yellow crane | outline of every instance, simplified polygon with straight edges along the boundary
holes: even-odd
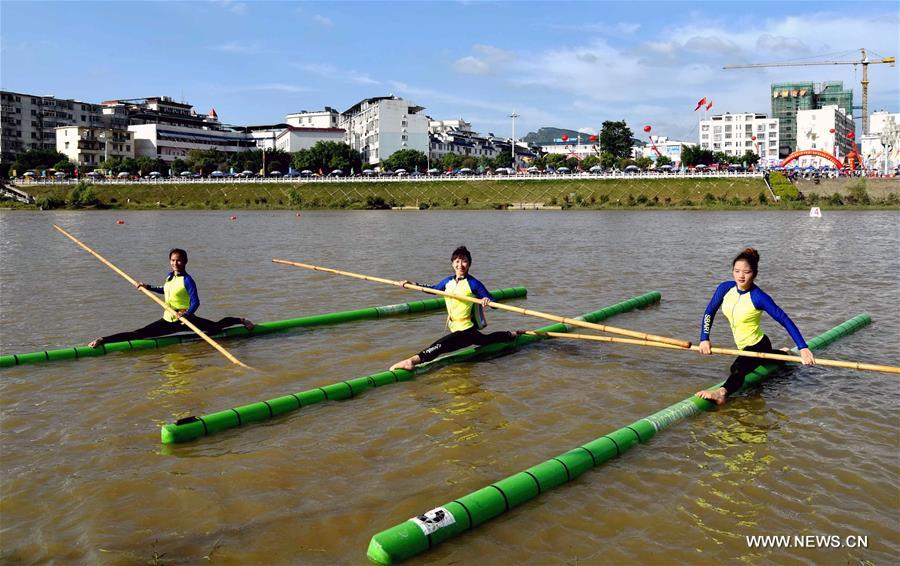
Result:
[[[862,123],[863,135],[869,134],[868,91],[868,64],[889,64],[893,67],[896,61],[895,57],[886,57],[879,60],[871,60],[869,59],[865,48],[860,48],[861,56],[861,60],[841,61],[821,61],[799,62],[765,63],[759,64],[725,65],[723,69],[753,68],[774,67],[804,66],[819,65],[862,65],[862,78],[861,82],[862,92]]]

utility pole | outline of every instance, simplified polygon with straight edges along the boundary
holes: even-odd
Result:
[[[515,121],[519,116],[514,110],[509,116],[512,121],[511,149],[512,161],[512,167],[515,172],[516,169],[516,149],[515,126]]]

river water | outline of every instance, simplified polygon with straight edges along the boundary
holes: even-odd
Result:
[[[225,347],[259,371],[242,370],[202,343],[0,370],[2,481],[0,492],[0,555],[5,563],[171,563],[365,564],[369,538],[384,529],[634,422],[725,378],[731,358],[632,346],[564,341],[545,342],[490,361],[455,365],[342,402],[330,402],[171,448],[159,444],[159,425],[190,414],[201,415],[380,371],[443,334],[443,314],[426,314],[230,340]],[[822,357],[900,365],[898,212],[828,212],[817,220],[802,212],[302,212],[236,212],[202,212],[0,212],[2,354],[20,353],[85,343],[96,336],[139,327],[159,316],[158,308],[106,267],[50,227],[56,222],[139,280],[160,284],[168,270],[167,249],[187,247],[206,317],[234,315],[265,321],[425,298],[410,291],[273,264],[281,258],[391,278],[433,282],[449,273],[449,254],[461,243],[474,252],[473,274],[490,287],[527,286],[527,308],[573,316],[655,289],[664,297],[659,305],[608,320],[611,325],[696,340],[701,314],[717,283],[729,278],[731,257],[748,244],[763,255],[758,283],[788,312],[808,339],[864,311],[872,314],[874,324],[818,353]],[[897,376],[821,367],[794,367],[719,409],[678,423],[622,456],[415,559],[411,563],[535,564],[772,561],[787,563],[895,563],[900,557],[900,387]],[[867,536],[867,548],[749,548],[749,535]],[[545,321],[493,310],[488,330],[544,327]],[[765,316],[762,323],[777,347],[793,345],[780,325]],[[713,345],[734,347],[721,313],[713,330]]]

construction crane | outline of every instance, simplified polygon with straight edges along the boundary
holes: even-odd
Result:
[[[734,65],[725,65],[723,69],[755,68],[772,67],[806,66],[817,65],[862,65],[862,78],[861,82],[862,92],[862,123],[863,135],[869,134],[868,91],[868,64],[889,64],[893,67],[896,61],[895,57],[886,57],[879,60],[871,60],[869,59],[865,48],[860,48],[861,55],[861,59],[857,61],[824,61],[771,63]]]

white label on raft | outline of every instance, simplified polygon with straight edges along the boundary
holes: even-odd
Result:
[[[375,307],[380,316],[387,316],[407,313],[409,311],[409,307],[405,304],[396,304],[392,305],[387,305],[379,307]]]
[[[419,516],[409,519],[417,524],[426,536],[427,536],[442,528],[446,527],[455,523],[455,518],[445,507],[438,507]]]

